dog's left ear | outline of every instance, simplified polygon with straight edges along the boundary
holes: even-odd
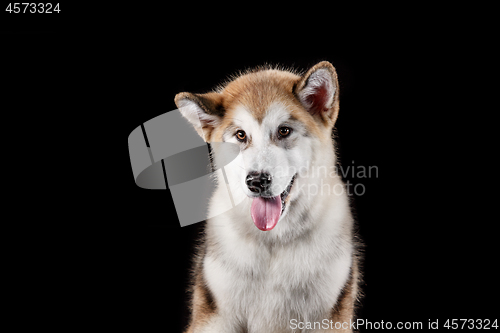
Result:
[[[210,142],[211,135],[214,129],[221,123],[224,112],[222,105],[222,98],[220,94],[214,92],[203,94],[196,94],[185,92],[175,95],[175,102],[181,113],[194,127],[198,133],[206,142]]]
[[[333,125],[337,119],[339,106],[338,95],[338,83],[337,74],[332,64],[327,61],[323,61],[310,68],[297,82],[294,92],[306,110],[315,117],[318,117],[325,122]]]

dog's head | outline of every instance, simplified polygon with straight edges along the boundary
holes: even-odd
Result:
[[[263,69],[252,71],[233,80],[217,91],[204,94],[180,93],[175,98],[176,104],[185,118],[191,122],[201,137],[209,143],[220,142],[231,142],[239,145],[241,153],[237,159],[225,168],[233,194],[237,196],[246,196],[252,200],[250,213],[255,224],[260,230],[271,230],[286,213],[290,202],[300,195],[294,186],[300,179],[299,170],[319,163],[326,156],[317,153],[326,147],[333,154],[331,134],[339,109],[337,73],[329,62],[321,62],[311,68],[303,75],[298,75],[289,71],[270,69]],[[217,153],[214,161],[217,165]]]

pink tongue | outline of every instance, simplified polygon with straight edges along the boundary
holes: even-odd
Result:
[[[255,225],[261,230],[266,231],[273,229],[276,225],[280,217],[282,208],[280,195],[272,198],[266,198],[258,197],[253,200],[251,207],[251,215]]]

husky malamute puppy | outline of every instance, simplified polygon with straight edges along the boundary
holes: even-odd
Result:
[[[336,155],[332,133],[339,111],[339,89],[336,71],[330,63],[325,61],[317,64],[301,75],[285,70],[262,68],[247,72],[214,91],[204,94],[180,93],[174,99],[181,112],[207,142],[229,142],[239,145],[240,153],[236,159],[225,167],[225,180],[219,170],[218,186],[209,204],[209,210],[217,210],[220,201],[227,199],[228,185],[237,206],[225,213],[207,220],[202,243],[198,250],[193,273],[191,320],[186,332],[203,333],[230,333],[243,332],[254,333],[351,331],[350,325],[358,292],[359,277],[351,211],[344,184],[336,171]],[[213,161],[217,166],[217,153]]]

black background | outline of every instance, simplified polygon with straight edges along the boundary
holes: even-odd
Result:
[[[340,160],[343,165],[378,166],[378,177],[367,179],[346,177],[352,184],[363,183],[365,194],[351,198],[364,248],[362,299],[359,317],[374,322],[421,321],[426,329],[428,321],[458,318],[493,319],[498,318],[497,255],[493,221],[474,200],[478,197],[489,198],[475,186],[479,176],[465,177],[470,168],[465,161],[475,148],[469,131],[460,131],[457,122],[469,109],[450,102],[465,96],[465,90],[449,88],[463,77],[456,70],[458,66],[477,67],[477,61],[456,60],[455,43],[462,21],[450,21],[443,27],[439,23],[445,13],[415,12],[413,8],[298,8],[274,14],[263,8],[245,9],[237,14],[221,14],[224,8],[156,7],[143,5],[112,7],[61,5],[61,14],[49,16],[2,13],[5,123],[13,126],[4,132],[6,145],[6,174],[23,174],[23,185],[10,200],[20,220],[21,229],[10,234],[14,247],[8,261],[24,306],[34,310],[47,325],[129,328],[143,332],[180,332],[187,323],[186,289],[194,240],[201,229],[201,223],[180,229],[169,192],[144,190],[135,185],[128,156],[127,137],[141,123],[176,108],[172,98],[180,91],[206,92],[240,70],[268,63],[305,70],[319,61],[328,60],[336,67],[340,82],[340,112],[337,127]]]

